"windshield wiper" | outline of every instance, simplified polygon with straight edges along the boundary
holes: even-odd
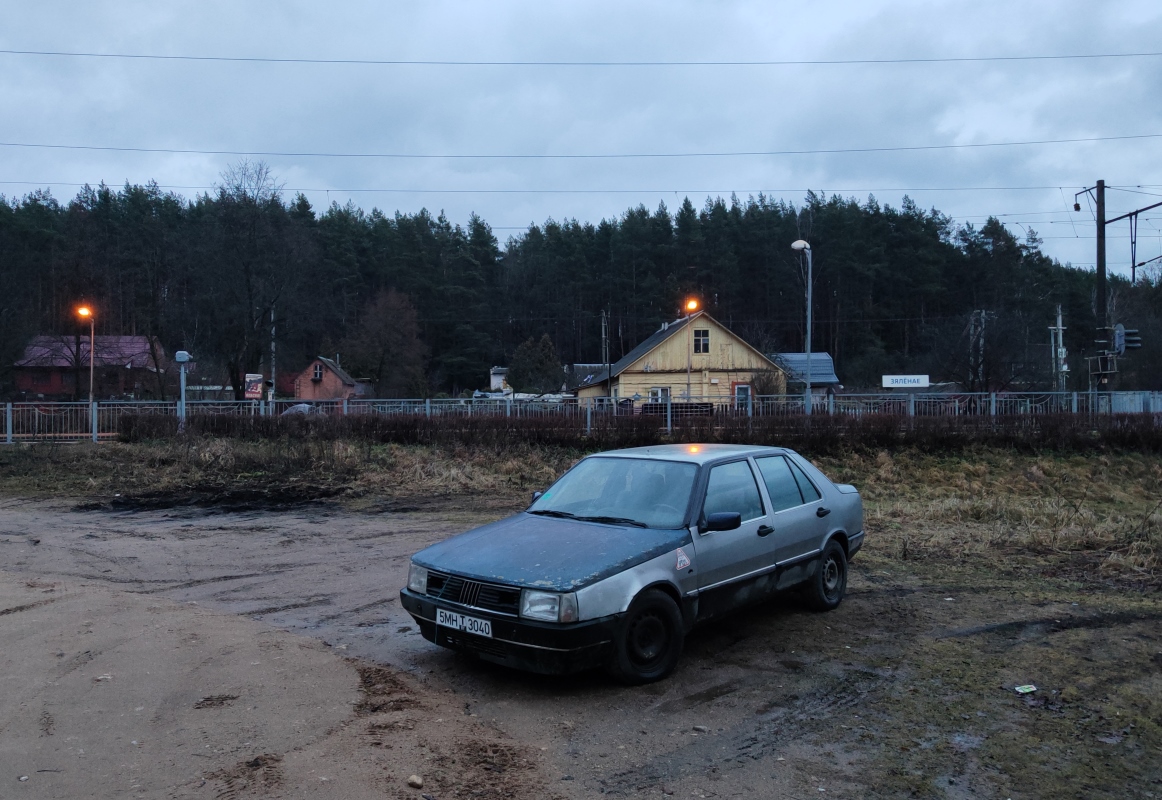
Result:
[[[571,519],[577,519],[576,515],[569,512],[554,510],[534,510],[527,513],[538,515]]]
[[[650,527],[642,522],[629,518],[609,516],[579,516],[575,518],[581,521],[593,522],[607,524],[616,524],[627,525],[644,528]]]

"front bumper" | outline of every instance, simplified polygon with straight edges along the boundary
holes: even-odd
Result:
[[[406,588],[400,591],[401,604],[416,621],[424,638],[438,645],[477,656],[484,660],[523,670],[547,674],[568,674],[605,665],[611,656],[612,643],[619,617],[615,616],[567,624],[540,622],[500,615],[483,610],[440,601],[412,592]],[[482,637],[435,624],[437,607],[491,621],[493,638]]]

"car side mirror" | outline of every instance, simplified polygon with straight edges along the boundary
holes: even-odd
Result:
[[[741,513],[737,512],[716,512],[709,515],[701,527],[703,532],[722,531],[734,530],[740,527],[741,523]]]
[[[534,503],[543,496],[543,491],[535,491],[532,495],[532,503]]]

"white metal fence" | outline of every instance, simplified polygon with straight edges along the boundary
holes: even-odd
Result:
[[[654,415],[667,429],[686,417],[800,415],[805,412],[803,397],[786,395],[722,400],[719,396],[679,401],[607,398],[522,400],[488,398],[460,399],[370,399],[319,401],[186,401],[184,412],[186,418],[205,415],[270,416],[293,414],[322,415],[407,415],[456,418],[477,415],[523,418],[542,417],[591,421],[596,415]],[[817,396],[810,413],[857,416],[880,414],[929,417],[1038,415],[1047,414],[1162,414],[1162,392],[1068,393],[1013,393],[937,394],[852,394]],[[125,415],[154,414],[183,417],[182,405],[175,401],[103,401],[94,403],[7,403],[4,407],[4,443],[115,439]]]

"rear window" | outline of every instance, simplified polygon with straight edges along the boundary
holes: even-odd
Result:
[[[781,456],[757,458],[756,462],[763,477],[772,506],[772,511],[777,512],[798,506],[804,503],[796,477],[792,473],[787,460]]]

